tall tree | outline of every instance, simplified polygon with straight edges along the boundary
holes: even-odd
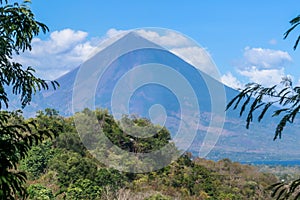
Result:
[[[245,88],[236,96],[229,102],[226,109],[232,108],[235,109],[240,109],[240,117],[246,112],[246,128],[249,128],[252,121],[256,113],[258,113],[257,118],[259,122],[263,119],[269,109],[274,105],[279,106],[279,108],[272,113],[272,117],[280,117],[280,119],[275,130],[274,140],[281,138],[283,130],[288,123],[290,124],[294,123],[296,117],[300,111],[300,86],[293,86],[292,81],[289,77],[284,77],[280,83],[271,87],[265,87],[260,84],[256,83],[251,83],[247,84]],[[278,199],[287,199],[292,198],[296,199],[300,198],[300,178],[287,184],[281,182],[275,184],[271,186],[273,188],[273,192],[272,196]],[[286,39],[290,34],[300,23],[300,15],[299,15],[290,21],[291,28],[287,30],[284,34],[284,39]],[[295,42],[293,49],[296,50],[300,40],[300,34]]]
[[[34,70],[31,66],[25,67],[20,63],[14,62],[12,57],[32,48],[31,44],[33,37],[37,36],[40,32],[46,33],[49,29],[46,25],[37,21],[29,6],[30,0],[26,0],[21,4],[15,3],[11,4],[6,0],[0,0],[0,91],[0,199],[15,199],[18,195],[18,198],[25,198],[27,190],[23,187],[26,180],[26,174],[19,171],[17,166],[20,160],[26,156],[31,146],[40,142],[47,137],[51,137],[57,133],[53,131],[48,126],[38,127],[34,120],[24,120],[19,112],[15,112],[1,111],[5,108],[8,108],[9,102],[8,90],[19,99],[22,108],[29,104],[34,93],[41,90],[49,88],[49,83],[55,90],[59,83],[52,81],[47,81],[37,77],[34,74]]]

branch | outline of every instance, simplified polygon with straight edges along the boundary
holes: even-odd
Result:
[[[247,84],[245,89],[244,89],[228,103],[226,110],[227,110],[233,106],[233,110],[237,109],[240,105],[240,116],[242,116],[246,110],[246,108],[250,108],[247,114],[246,123],[246,128],[249,128],[250,124],[253,120],[254,112],[259,112],[258,121],[259,123],[264,118],[266,113],[274,104],[282,107],[274,111],[272,117],[276,117],[282,114],[284,114],[276,128],[275,133],[274,140],[281,137],[282,132],[287,123],[293,123],[296,116],[299,112],[300,108],[300,87],[295,87],[293,88],[289,86],[282,89],[278,93],[277,89],[277,85],[270,87],[265,88],[259,84],[251,83],[252,84]],[[268,100],[265,100],[267,96]]]

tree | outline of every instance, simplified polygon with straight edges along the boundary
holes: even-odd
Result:
[[[35,200],[53,200],[55,199],[53,194],[51,190],[39,184],[33,184],[28,187],[28,195],[30,199]]]
[[[29,150],[33,144],[40,143],[44,138],[56,136],[56,131],[51,130],[48,126],[40,127],[36,127],[36,120],[26,120],[21,116],[20,112],[15,112],[1,111],[4,108],[8,108],[9,104],[9,93],[18,97],[22,108],[29,104],[34,94],[38,91],[48,89],[50,84],[55,90],[58,85],[57,81],[47,81],[37,77],[34,74],[35,70],[31,66],[25,67],[20,63],[13,61],[13,57],[24,51],[31,50],[31,44],[33,37],[37,36],[40,32],[46,33],[49,29],[45,24],[38,22],[29,7],[30,0],[26,0],[21,4],[15,3],[10,5],[7,0],[0,0],[1,8],[0,6],[0,199],[13,199],[18,196],[24,198],[26,194],[24,186],[26,179],[26,174],[18,170],[18,166],[19,161],[27,156]]]
[[[289,123],[291,124],[295,122],[296,117],[300,111],[300,86],[293,87],[292,80],[288,77],[284,77],[281,83],[278,84],[271,87],[265,87],[260,84],[256,83],[251,83],[247,84],[245,88],[236,96],[229,102],[226,109],[228,110],[230,108],[236,109],[240,107],[240,116],[247,112],[246,123],[246,128],[249,128],[250,124],[253,120],[255,113],[258,113],[257,118],[260,123],[269,109],[270,110],[274,104],[280,107],[273,112],[272,117],[280,117],[280,119],[275,130],[274,140],[281,138],[285,126]],[[277,199],[287,199],[291,197],[295,199],[300,198],[300,179],[298,179],[287,185],[281,182],[276,184],[272,185],[273,191],[272,197],[277,197]],[[286,31],[284,35],[285,40],[290,34],[300,23],[300,15],[299,15],[290,21],[291,28]],[[300,35],[299,35],[294,45],[294,50],[296,50],[300,40]]]
[[[49,161],[49,162],[48,166],[50,170],[55,171],[58,173],[58,179],[61,185],[61,187],[62,191],[66,189],[71,184],[76,182],[76,180],[83,179],[88,179],[92,180],[95,178],[97,170],[97,166],[95,162],[87,157],[84,157],[79,154],[75,152],[63,150],[59,152]]]
[[[48,165],[49,160],[50,160],[54,157],[56,152],[55,151],[52,147],[52,143],[50,141],[46,141],[41,144],[32,147],[28,153],[28,155],[25,159],[20,162],[20,169],[24,170],[25,171],[29,174],[29,179],[38,179],[41,175],[45,173]]]

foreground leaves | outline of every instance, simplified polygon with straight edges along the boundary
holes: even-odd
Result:
[[[47,126],[41,126],[37,121],[33,119],[29,120],[24,120],[21,116],[19,112],[10,112],[2,111],[0,114],[0,162],[0,199],[15,199],[18,195],[21,199],[26,197],[26,189],[24,188],[24,184],[27,178],[25,173],[18,170],[18,165],[19,161],[27,156],[29,151],[33,145],[37,145],[47,138],[52,138],[58,135],[57,128],[60,126],[57,124],[56,128]]]
[[[59,84],[55,81],[47,81],[37,77],[34,74],[35,70],[31,66],[25,67],[20,63],[14,61],[14,56],[31,49],[31,40],[41,32],[48,32],[48,27],[36,20],[34,15],[28,6],[29,0],[25,0],[23,4],[15,3],[11,4],[6,0],[0,0],[1,7],[0,8],[0,199],[13,199],[17,197],[22,198],[26,197],[26,191],[23,185],[26,181],[26,175],[18,170],[17,166],[20,160],[26,157],[30,148],[35,144],[42,142],[45,138],[55,136],[57,132],[51,129],[48,125],[44,126],[39,126],[35,120],[24,120],[18,112],[1,112],[2,108],[9,108],[9,98],[10,94],[18,96],[21,105],[21,109],[30,103],[34,94],[38,91],[48,89],[50,84],[55,90]]]
[[[276,183],[270,186],[269,189],[273,190],[272,194],[271,195],[272,197],[278,199],[276,200],[281,200],[292,199],[296,200],[300,198],[300,179],[297,179],[288,184],[283,182]]]
[[[44,33],[48,31],[48,27],[40,22],[36,21],[34,16],[30,9],[26,3],[19,5],[17,2],[12,5],[8,4],[0,8],[0,110],[4,104],[7,109],[9,103],[7,88],[12,88],[11,94],[20,95],[20,99],[22,107],[23,108],[30,103],[33,94],[40,90],[49,88],[48,84],[50,83],[54,88],[58,87],[58,83],[55,81],[49,82],[45,80],[38,78],[34,75],[35,70],[31,67],[23,67],[21,63],[13,62],[13,56],[32,48],[31,43],[33,37],[38,35],[41,30]]]
[[[288,123],[293,123],[300,109],[300,87],[293,87],[289,84],[282,89],[280,89],[281,85],[275,85],[271,87],[263,87],[262,85],[255,83],[246,84],[246,88],[244,89],[228,103],[226,110],[230,109],[228,108],[238,109],[240,105],[240,117],[246,112],[246,128],[248,129],[255,116],[255,113],[257,113],[257,119],[260,123],[267,112],[272,108],[272,117],[280,117],[280,120],[275,130],[274,140],[281,138],[283,130]],[[279,109],[275,109],[274,104]]]

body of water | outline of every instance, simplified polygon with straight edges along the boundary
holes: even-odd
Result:
[[[243,164],[258,165],[274,165],[289,166],[294,166],[299,165],[300,167],[300,160],[291,160],[287,161],[255,161],[243,162],[239,162]]]

